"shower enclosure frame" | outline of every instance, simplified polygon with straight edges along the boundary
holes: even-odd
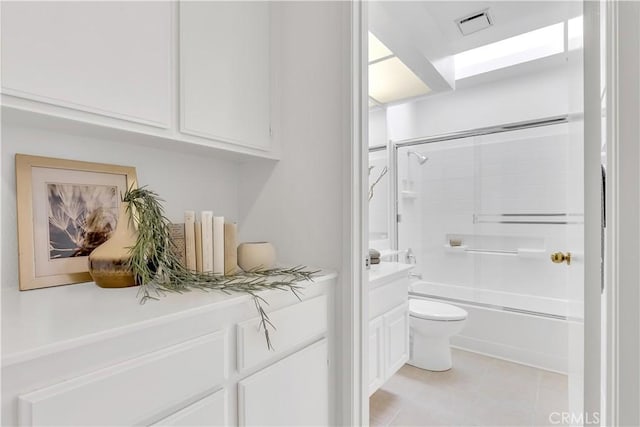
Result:
[[[395,141],[390,140],[387,146],[389,169],[389,173],[391,177],[390,184],[389,198],[391,205],[390,224],[390,241],[391,247],[394,251],[399,252],[398,231],[398,225],[400,221],[398,203],[399,203],[398,182],[398,150],[401,148],[427,144],[472,137],[495,134],[538,127],[569,123],[570,118],[576,119],[583,118],[580,116],[559,115],[533,120],[516,122],[461,131],[425,137],[400,140]],[[370,152],[383,149],[382,146],[370,148]]]
[[[390,140],[387,145],[389,167],[391,175],[389,200],[392,206],[390,235],[392,249],[398,253],[402,252],[399,247],[399,234],[398,229],[399,219],[399,205],[400,197],[398,185],[398,150],[402,148],[459,139],[493,134],[559,124],[567,124],[574,120],[585,120],[585,114],[581,113],[546,117],[534,120],[516,122],[424,137],[399,140]],[[589,385],[584,387],[584,413],[594,414],[600,407],[600,385],[593,375],[586,375],[585,380]],[[585,367],[599,365],[599,355],[595,355],[589,352],[589,348],[593,349],[600,339],[600,331],[598,330],[597,337],[585,333],[584,353],[585,359]],[[586,300],[593,297],[587,289],[593,284],[588,277],[585,277],[585,303],[591,307],[590,313],[597,315],[599,323],[600,312],[592,313],[594,303]],[[588,218],[585,211],[584,225],[585,229],[585,237],[594,226],[594,218]],[[585,240],[585,256],[593,262],[595,258],[594,250]],[[495,307],[491,308],[537,315],[540,313],[528,313],[524,310],[512,309],[508,307]],[[590,135],[585,132],[584,139],[585,147],[593,144]],[[464,300],[466,301],[449,301],[453,303],[458,302],[488,308],[482,304]],[[594,319],[585,319],[584,328],[589,324],[593,325]],[[584,170],[586,176],[592,168]],[[586,152],[590,151],[585,149],[585,156],[592,156]],[[588,188],[585,193],[594,193]],[[599,283],[598,289],[605,283]],[[585,168],[590,166],[585,162]],[[546,316],[554,318],[560,318],[555,316]],[[589,205],[584,207],[589,210]],[[593,126],[590,120],[589,126]],[[585,179],[585,185],[589,182]],[[593,194],[587,198],[593,198]],[[597,256],[601,256],[599,250]],[[600,268],[599,262],[596,268]],[[586,269],[591,268],[585,265]],[[587,362],[587,358],[592,360]]]

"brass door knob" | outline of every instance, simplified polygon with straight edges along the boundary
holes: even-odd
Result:
[[[566,262],[568,266],[571,262],[571,254],[572,253],[568,252],[565,254],[561,252],[556,252],[551,254],[551,261],[554,263],[559,263]]]

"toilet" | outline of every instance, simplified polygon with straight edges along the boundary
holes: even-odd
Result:
[[[411,344],[409,365],[432,371],[445,371],[451,369],[452,363],[449,337],[458,333],[463,329],[468,313],[462,308],[449,304],[426,300],[409,298]]]

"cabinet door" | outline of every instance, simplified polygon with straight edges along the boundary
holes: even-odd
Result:
[[[227,376],[227,361],[226,332],[220,331],[197,338],[111,366],[19,396],[17,400],[20,425],[35,426],[68,425],[85,426],[100,425],[138,425],[148,418],[208,391],[223,383]]]
[[[379,317],[369,322],[369,395],[371,395],[381,387],[385,380],[385,376],[384,369],[385,365],[384,360],[385,356],[384,345],[384,337],[383,318]]]
[[[408,303],[405,303],[392,310],[384,315],[385,343],[386,350],[385,365],[385,380],[394,375],[409,359],[409,318]]]
[[[171,114],[173,11],[171,2],[1,2],[2,92],[14,96],[164,128],[169,127]]]
[[[180,3],[180,46],[181,132],[187,134],[255,148],[268,149],[270,144],[270,10],[268,2],[244,2],[224,1],[202,2],[185,1]]]
[[[242,426],[328,426],[328,375],[327,340],[324,339],[293,354],[238,383],[239,423]]]
[[[224,426],[228,425],[228,418],[226,390],[221,390],[196,402],[155,424],[152,426]]]

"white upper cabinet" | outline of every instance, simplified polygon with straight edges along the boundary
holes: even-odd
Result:
[[[2,54],[2,93],[17,97],[161,128],[169,128],[171,124],[173,75],[172,58],[174,34],[175,6],[170,2],[2,2],[1,24]]]
[[[179,36],[180,42],[179,66],[180,74],[180,133],[266,150],[270,149],[270,7],[268,2],[217,2],[180,2]]]

